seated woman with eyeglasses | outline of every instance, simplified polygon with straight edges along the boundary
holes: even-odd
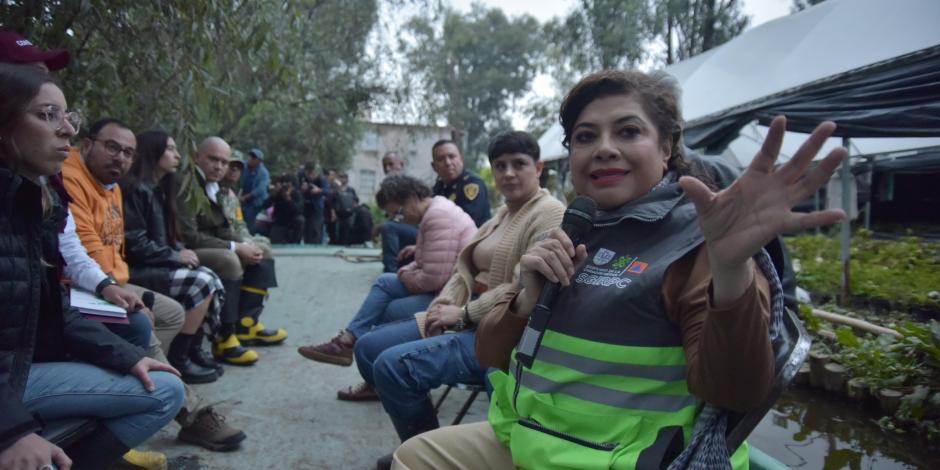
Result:
[[[358,312],[346,328],[328,342],[317,345],[299,347],[299,353],[308,359],[345,366],[351,365],[354,347],[358,339],[378,325],[413,317],[416,312],[425,310],[450,277],[459,253],[470,241],[477,230],[475,223],[461,208],[447,198],[432,195],[430,188],[418,179],[397,173],[384,179],[376,196],[377,204],[385,210],[388,218],[408,224],[420,224],[413,262],[399,269],[397,273],[384,273],[378,277]],[[371,385],[364,383],[338,392],[338,399],[350,401],[378,400]]]
[[[46,187],[45,179],[59,172],[69,152],[69,139],[76,134],[79,120],[76,114],[66,112],[67,105],[61,89],[46,75],[32,67],[0,64],[0,265],[0,325],[0,468],[33,469],[50,468],[53,464],[62,469],[103,469],[158,431],[177,414],[183,402],[183,386],[172,367],[146,357],[143,350],[124,341],[97,322],[85,319],[69,305],[67,296],[59,281],[57,236],[65,220],[65,211],[54,192]],[[46,421],[73,418],[98,418],[98,430],[69,447],[69,454],[38,435]]]
[[[54,192],[46,187],[45,179],[59,172],[68,153],[69,139],[76,133],[79,120],[76,114],[66,112],[66,101],[60,88],[46,75],[32,67],[0,64],[0,258],[4,267],[0,272],[0,316],[4,331],[0,338],[0,468],[35,469],[57,465],[60,469],[105,468],[158,431],[176,415],[183,401],[183,387],[173,368],[143,356],[145,352],[111,333],[100,323],[82,318],[68,303],[68,297],[59,282],[58,263],[47,261],[59,259],[57,235],[65,220],[65,211]],[[43,422],[72,417],[98,417],[101,428],[70,448],[70,456],[38,435]]]

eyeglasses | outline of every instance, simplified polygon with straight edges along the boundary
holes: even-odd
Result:
[[[89,138],[94,142],[101,142],[109,156],[114,157],[120,154],[125,159],[131,161],[135,159],[136,155],[136,149],[132,147],[124,147],[115,141],[110,139],[104,141],[100,140],[93,136]]]
[[[35,116],[47,124],[52,131],[57,132],[63,129],[67,120],[77,134],[79,130],[82,122],[82,117],[78,112],[74,111],[68,112],[64,111],[55,105],[45,105],[30,110]]]

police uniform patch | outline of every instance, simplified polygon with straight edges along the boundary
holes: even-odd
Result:
[[[466,198],[472,201],[479,195],[480,190],[480,186],[476,183],[471,183],[464,185],[463,190]]]

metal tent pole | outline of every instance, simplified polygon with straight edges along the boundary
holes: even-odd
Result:
[[[847,155],[842,164],[841,178],[842,196],[842,207],[847,217],[842,221],[841,230],[841,243],[840,258],[842,265],[841,288],[839,302],[841,306],[846,306],[850,295],[850,271],[849,267],[851,234],[850,230],[851,226],[851,197],[850,193],[851,189],[850,180],[852,177],[850,161],[850,155]],[[842,146],[849,150],[850,141],[849,137],[843,137]]]

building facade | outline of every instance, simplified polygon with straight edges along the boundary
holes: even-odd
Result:
[[[362,202],[373,204],[375,195],[384,176],[381,159],[387,152],[396,151],[405,163],[405,173],[420,179],[433,186],[435,175],[431,167],[431,147],[438,140],[451,138],[450,129],[446,127],[364,122],[364,128],[349,170],[349,183],[357,192]]]

